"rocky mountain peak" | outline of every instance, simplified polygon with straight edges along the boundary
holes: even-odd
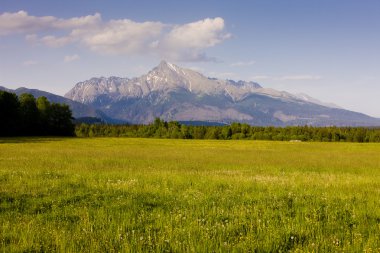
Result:
[[[191,70],[182,68],[172,63],[165,61],[161,61],[160,64],[148,72],[147,76],[157,76],[165,78],[169,80],[175,81],[179,81],[179,79],[183,79],[184,78],[186,79],[187,74],[189,74],[189,72],[194,72]]]
[[[169,74],[178,73],[179,67],[173,64],[166,61],[161,61],[159,64],[150,71],[149,70],[148,74],[153,73],[157,74],[158,73],[165,74]]]
[[[191,92],[193,91],[192,86],[194,84],[200,84],[205,82],[200,79],[207,79],[200,74],[194,71],[187,69],[182,68],[174,64],[170,63],[166,61],[161,61],[159,65],[154,68],[145,75],[144,75],[138,79],[142,82],[145,82],[149,88],[150,91],[169,91],[175,89],[183,89],[188,90]]]
[[[164,60],[162,60],[156,68],[163,69],[171,69],[175,71],[176,68],[178,68],[180,67],[176,66],[175,65]]]
[[[165,60],[161,60],[159,64],[158,63],[157,67],[166,67],[168,64],[169,63]]]

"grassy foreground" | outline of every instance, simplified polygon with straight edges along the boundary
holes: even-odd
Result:
[[[267,142],[257,141],[212,141],[114,138],[73,139],[45,139],[28,138],[0,140],[0,252],[128,252],[132,251],[175,252],[286,252],[290,251],[323,252],[380,252],[380,144]]]

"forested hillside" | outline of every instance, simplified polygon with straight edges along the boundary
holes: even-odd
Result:
[[[19,96],[13,93],[5,91],[0,91],[0,117],[1,121],[0,126],[0,136],[44,136],[48,135],[69,136],[74,136],[74,126],[72,122],[72,113],[68,105],[49,102],[46,97],[39,97],[37,100],[33,95],[26,93],[22,94]]]

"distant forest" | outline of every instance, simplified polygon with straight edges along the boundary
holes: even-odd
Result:
[[[46,97],[40,97],[36,100],[33,95],[25,93],[20,95],[19,97],[13,93],[5,91],[0,91],[0,117],[1,121],[0,126],[0,136],[75,136],[75,127],[73,123],[72,113],[68,105],[49,102]]]
[[[217,139],[222,140],[239,139],[262,140],[291,141],[291,140],[304,141],[341,142],[380,142],[380,128],[350,127],[322,127],[300,126],[278,127],[265,127],[251,126],[247,124],[238,123],[234,123],[224,126],[190,126],[173,121],[168,123],[158,118],[152,124],[146,125],[118,125],[96,124],[80,124],[76,125],[75,132],[76,136],[81,137],[132,137],[155,138],[190,139]]]

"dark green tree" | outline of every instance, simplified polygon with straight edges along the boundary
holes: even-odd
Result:
[[[54,135],[73,136],[75,132],[75,127],[73,123],[72,122],[73,118],[72,117],[72,113],[68,105],[55,103],[52,103],[49,108],[48,113],[48,124],[49,134]]]
[[[48,127],[50,108],[50,103],[46,97],[42,96],[42,97],[37,98],[36,102],[37,108],[39,112],[39,131],[41,135],[45,135],[49,134],[49,125]]]
[[[1,120],[0,127],[0,136],[12,136],[17,135],[19,131],[20,121],[20,104],[18,98],[16,94],[4,91],[0,91],[0,122]]]
[[[33,95],[26,93],[19,95],[20,106],[21,120],[22,135],[37,135],[39,132],[39,111],[36,104],[36,101]]]

